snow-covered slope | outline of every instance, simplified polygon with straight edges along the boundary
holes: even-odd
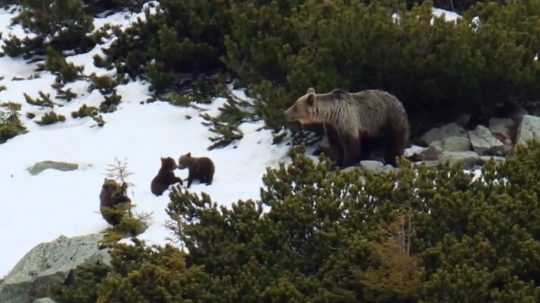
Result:
[[[107,125],[100,129],[91,118],[71,119],[70,113],[78,109],[82,104],[97,105],[104,99],[97,90],[87,93],[88,84],[85,80],[66,85],[80,96],[69,103],[53,99],[58,105],[54,110],[67,116],[67,121],[49,126],[38,126],[35,122],[24,117],[24,113],[32,112],[40,115],[48,110],[29,105],[24,101],[23,92],[35,98],[40,90],[49,94],[54,98],[55,92],[51,87],[55,77],[47,72],[39,73],[39,78],[26,79],[34,73],[35,64],[28,64],[19,59],[6,57],[0,58],[0,85],[5,85],[7,90],[0,92],[0,102],[13,101],[22,104],[22,119],[29,132],[0,145],[0,238],[3,247],[0,251],[0,277],[6,274],[25,253],[39,243],[52,240],[60,235],[73,236],[101,231],[108,226],[99,213],[99,194],[105,175],[107,166],[117,159],[127,161],[129,170],[134,174],[128,178],[134,185],[129,194],[137,206],[135,212],[151,213],[151,226],[140,238],[156,244],[165,243],[170,235],[164,224],[168,218],[164,210],[169,201],[167,193],[157,198],[150,191],[150,183],[160,167],[160,157],[170,156],[176,159],[183,153],[190,152],[195,156],[209,156],[217,166],[212,186],[194,183],[190,190],[197,193],[206,192],[215,200],[225,205],[239,199],[258,198],[261,178],[267,166],[275,166],[280,161],[286,161],[286,146],[271,145],[272,139],[270,131],[260,130],[262,122],[242,124],[243,138],[238,144],[211,151],[206,151],[211,133],[201,124],[200,111],[193,108],[174,107],[164,102],[140,104],[149,98],[148,84],[138,81],[117,87],[123,101],[117,112],[103,115]],[[40,160],[68,161],[83,164],[85,169],[68,172],[47,170],[36,176],[31,176],[25,169]],[[104,74],[109,72],[94,67],[91,56],[102,51],[99,46],[87,54],[69,57],[68,61],[85,66],[85,75],[93,72]],[[129,13],[118,13],[103,19],[96,19],[95,24],[99,26],[108,23],[127,25],[135,19]],[[200,107],[214,115],[225,100],[218,98],[210,105]],[[13,14],[0,9],[0,25],[7,25]],[[0,27],[4,37],[11,33],[21,34],[21,28]],[[183,178],[187,177],[187,170],[177,170],[175,174]],[[12,81],[12,77],[21,77],[27,80]],[[242,91],[234,91],[238,96],[243,97]]]

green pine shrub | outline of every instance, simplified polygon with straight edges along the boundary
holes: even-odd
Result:
[[[210,150],[217,148],[224,147],[234,142],[243,138],[243,132],[238,128],[244,121],[245,123],[250,115],[243,109],[241,103],[234,100],[229,96],[226,103],[221,107],[219,109],[220,114],[218,116],[214,117],[206,113],[199,114],[205,120],[204,125],[208,126],[211,132],[215,133],[215,135],[209,138],[212,143],[207,149]]]
[[[135,11],[139,10],[142,6],[148,0],[84,0],[85,4],[92,14],[109,13],[117,11],[121,11],[126,10]]]
[[[112,254],[112,267],[106,267],[101,265],[92,267],[80,267],[74,271],[73,278],[66,282],[64,287],[59,289],[52,295],[57,302],[68,303],[123,302],[127,303],[148,302],[216,302],[220,296],[216,294],[210,278],[199,266],[188,266],[184,253],[171,246],[159,247],[146,247],[143,242],[134,239],[133,245],[115,245]]]
[[[278,130],[285,126],[283,111],[311,86],[321,93],[339,87],[351,91],[373,88],[384,89],[396,95],[404,104],[409,114],[415,135],[441,121],[453,119],[463,113],[471,113],[475,121],[481,122],[494,114],[502,104],[515,103],[527,106],[540,92],[539,63],[534,58],[539,48],[540,11],[534,0],[489,2],[483,1],[435,1],[438,6],[450,6],[463,11],[463,17],[456,22],[446,22],[431,15],[432,1],[336,1],[301,0],[293,1],[161,1],[159,13],[153,15],[147,14],[146,21],[137,22],[124,32],[117,31],[119,37],[106,52],[106,58],[97,59],[100,65],[112,67],[132,77],[145,75],[157,93],[180,87],[186,73],[195,75],[230,72],[246,86],[254,97],[256,114],[265,120],[267,127]],[[471,23],[475,16],[480,16],[480,27]],[[399,11],[399,23],[390,17]]]
[[[410,116],[415,133],[431,126],[434,122],[450,119],[464,112],[471,112],[477,120],[489,117],[499,103],[517,102],[527,103],[539,94],[540,82],[537,76],[540,64],[533,59],[538,49],[536,26],[539,12],[533,1],[514,1],[506,5],[491,3],[475,7],[456,23],[435,19],[433,25],[430,2],[408,10],[400,6],[400,20],[397,24],[390,18],[395,8],[374,3],[366,6],[354,1],[307,1],[301,8],[284,14],[276,8],[269,10],[252,5],[250,10],[238,10],[238,16],[233,20],[231,33],[226,41],[227,49],[226,62],[259,96],[257,105],[268,126],[279,128],[282,124],[282,110],[304,93],[307,87],[314,87],[322,93],[337,87],[353,91],[370,88],[384,89],[393,93],[403,102]],[[478,13],[482,22],[480,27],[471,26],[472,19]],[[265,24],[262,19],[278,28],[264,31],[259,28]]]
[[[92,18],[84,9],[84,4],[82,0],[21,0],[22,12],[16,17],[14,21],[20,23],[25,29],[37,35],[33,38],[26,38],[22,41],[13,36],[5,42],[9,45],[5,53],[11,56],[15,56],[24,54],[28,56],[45,54],[47,47],[52,47],[55,51],[73,50],[77,53],[88,51],[96,44],[87,35],[93,28],[93,22]]]
[[[78,110],[71,113],[71,117],[76,118],[93,117],[99,114],[99,112],[98,108],[92,106],[88,106],[85,104],[83,104]]]
[[[186,252],[170,247],[146,247],[136,240],[133,246],[117,246],[113,250],[113,266],[101,281],[91,275],[67,287],[64,291],[78,290],[82,298],[95,295],[97,302],[172,302],[186,300],[193,302],[517,302],[537,302],[540,298],[540,264],[537,257],[540,253],[540,202],[538,181],[540,177],[540,143],[530,142],[527,148],[520,148],[502,164],[488,163],[479,179],[461,168],[442,165],[436,168],[416,167],[402,161],[400,172],[385,174],[365,174],[359,171],[340,172],[333,170],[328,159],[322,158],[317,162],[305,157],[302,149],[293,149],[291,165],[268,169],[264,177],[260,200],[238,201],[227,208],[220,206],[206,194],[193,194],[179,186],[174,187],[167,211],[171,219],[169,225]]]
[[[40,120],[36,121],[36,123],[43,126],[46,125],[50,125],[59,122],[65,122],[66,118],[63,115],[55,113],[54,111],[50,111],[43,115]]]
[[[28,104],[36,106],[53,108],[54,107],[54,103],[51,99],[49,94],[39,91],[39,97],[35,98],[30,97],[30,96],[25,93],[23,93],[25,100]]]
[[[19,118],[19,112],[21,108],[21,104],[10,102],[0,104],[0,144],[4,143],[8,140],[16,136],[27,132],[26,128]]]
[[[91,84],[89,88],[89,92],[93,91],[94,89],[98,89],[102,95],[109,95],[114,93],[115,89],[118,84],[116,80],[109,76],[98,76],[94,74],[93,73],[90,77]]]
[[[114,216],[120,218],[120,223],[108,228],[104,233],[104,237],[101,244],[104,246],[110,247],[120,240],[127,237],[136,237],[145,231],[148,227],[148,223],[150,216],[149,214],[133,214],[132,211],[135,205],[126,203],[122,203],[110,208],[102,208],[101,210],[105,216]]]
[[[62,54],[56,51],[51,47],[46,48],[46,59],[45,63],[39,66],[39,70],[47,70],[51,72],[57,76],[56,81],[57,83],[61,83],[63,84],[75,81],[81,76],[84,67],[80,66],[77,66],[72,63],[68,63],[65,58]]]
[[[66,100],[64,101],[70,102],[79,96],[70,89],[72,88],[69,88],[66,90],[61,87],[64,86],[60,83],[55,83],[57,84],[53,84],[53,86],[56,90],[57,93],[56,98],[59,99]]]
[[[225,49],[223,42],[227,26],[229,1],[179,1],[167,0],[160,2],[160,11],[154,15],[146,13],[146,21],[138,21],[130,28],[123,32],[118,32],[119,37],[105,52],[107,56],[107,61],[113,63],[119,72],[128,74],[133,77],[143,73],[147,75],[155,91],[160,92],[173,86],[176,78],[186,73],[212,73],[220,70],[224,66],[220,59]]]
[[[113,93],[109,95],[105,95],[104,98],[105,100],[100,104],[99,108],[100,112],[104,113],[108,113],[116,111],[117,108],[121,101],[122,96],[117,94],[115,89]]]

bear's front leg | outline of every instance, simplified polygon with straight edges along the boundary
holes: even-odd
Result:
[[[343,167],[353,166],[359,161],[361,154],[361,147],[360,138],[355,138],[351,136],[344,136],[342,145],[343,147]]]
[[[191,171],[188,176],[188,183],[187,188],[190,188],[191,184],[192,184],[193,178],[191,174]]]

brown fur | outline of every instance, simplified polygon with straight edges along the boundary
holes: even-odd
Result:
[[[118,206],[123,203],[131,203],[130,197],[127,197],[127,184],[123,183],[122,185],[118,184],[115,180],[109,179],[105,179],[100,194],[100,211],[103,217],[109,224],[114,225],[119,224],[121,219],[122,215],[115,213],[107,212],[106,209],[110,209]]]
[[[297,121],[304,125],[318,123],[323,123],[326,127],[326,133],[331,145],[341,156],[337,164],[344,167],[352,165],[361,160],[366,153],[365,142],[369,140],[384,138],[386,144],[385,153],[385,161],[395,165],[396,157],[402,155],[409,139],[409,125],[407,113],[399,100],[394,96],[387,92],[379,90],[368,90],[352,93],[343,90],[337,89],[325,94],[317,94],[311,87],[305,95],[299,98],[285,113],[288,120]]]
[[[179,158],[179,164],[178,168],[180,169],[189,168],[188,183],[187,187],[189,188],[193,180],[198,179],[201,183],[205,183],[209,186],[212,182],[215,169],[213,162],[209,158],[205,157],[192,157],[191,153],[187,153]]]
[[[177,167],[174,159],[169,157],[165,158],[161,158],[161,167],[158,173],[154,178],[151,183],[151,190],[154,195],[159,196],[173,184],[178,183],[182,184],[182,180],[174,175],[174,169]]]

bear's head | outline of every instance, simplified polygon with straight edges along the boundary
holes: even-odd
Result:
[[[109,191],[110,192],[112,192],[120,188],[120,185],[113,179],[109,179],[105,178],[104,181],[102,188]]]
[[[179,159],[179,163],[178,168],[180,169],[184,169],[190,166],[192,159],[190,151],[189,153],[182,155]]]
[[[285,116],[288,121],[298,121],[300,124],[305,125],[319,123],[319,119],[317,115],[317,103],[315,90],[313,88],[309,88],[306,94],[297,99],[295,103],[289,108],[284,112]]]
[[[165,157],[167,158],[161,158],[161,168],[167,170],[173,170],[177,167],[176,163],[174,159],[170,157]]]

